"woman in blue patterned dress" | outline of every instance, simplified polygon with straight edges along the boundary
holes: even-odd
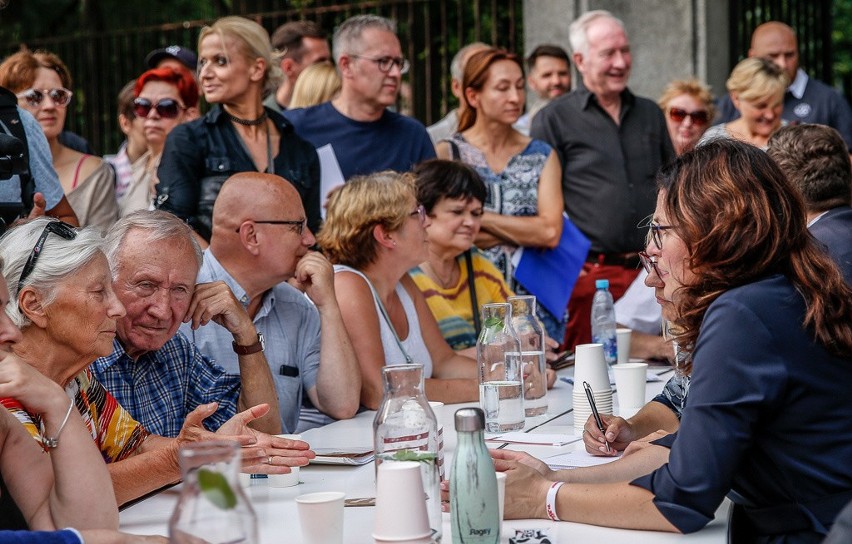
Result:
[[[488,190],[481,227],[476,243],[503,273],[510,286],[518,293],[525,293],[524,289],[514,281],[512,257],[519,247],[552,248],[558,245],[562,228],[561,166],[553,149],[543,141],[531,139],[512,127],[522,113],[525,96],[523,64],[516,56],[500,49],[488,48],[473,55],[466,64],[463,78],[464,100],[461,106],[458,132],[449,139],[438,144],[437,153],[440,158],[459,160],[473,167],[485,182]],[[554,316],[539,305],[539,315],[551,337],[561,341],[564,335],[564,315]]]

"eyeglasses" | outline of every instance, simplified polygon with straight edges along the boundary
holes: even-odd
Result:
[[[678,123],[683,122],[687,116],[690,118],[693,124],[700,126],[706,125],[709,121],[709,113],[705,110],[697,110],[692,112],[688,112],[683,109],[673,107],[669,109],[669,115],[670,119]]]
[[[675,228],[674,226],[670,225],[661,225],[654,223],[650,223],[649,226],[650,233],[655,245],[658,249],[662,249],[662,242],[661,231],[663,231]]]
[[[298,220],[249,220],[251,219],[245,221],[250,221],[256,224],[266,224],[287,225],[291,227],[293,231],[299,236],[302,236],[306,223],[306,219]],[[235,232],[240,233],[240,227],[236,227]]]
[[[374,58],[352,54],[351,57],[358,58],[371,61],[376,63],[380,71],[385,73],[389,73],[394,65],[400,69],[400,75],[404,75],[409,71],[410,65],[408,60],[400,57],[386,57]]]
[[[653,271],[657,276],[661,278],[660,272],[657,267],[657,257],[652,257],[644,251],[640,251],[638,254],[641,263],[646,272],[649,274]]]
[[[18,284],[18,293],[22,290],[26,278],[31,274],[35,267],[48,235],[52,233],[66,240],[72,240],[77,237],[77,233],[73,226],[61,221],[58,220],[47,223],[33,248],[31,253],[23,268]]]
[[[426,211],[424,205],[418,205],[414,211],[409,214],[410,217],[418,216],[419,221],[421,226],[425,225],[426,215]]]
[[[172,119],[176,118],[186,107],[175,100],[170,98],[163,99],[154,104],[149,99],[139,97],[133,101],[135,115],[139,117],[146,118],[152,109],[155,109],[157,113],[161,118]]]
[[[16,97],[25,99],[29,106],[35,108],[40,106],[47,95],[57,107],[66,107],[74,93],[66,88],[40,89],[31,88],[16,95]]]

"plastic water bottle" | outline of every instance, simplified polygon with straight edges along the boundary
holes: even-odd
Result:
[[[617,357],[616,328],[616,321],[613,298],[609,290],[609,280],[600,278],[596,283],[596,292],[594,296],[591,312],[591,320],[592,342],[603,344],[605,360],[610,365],[615,364]]]
[[[462,408],[455,412],[455,426],[457,433],[457,446],[454,454],[450,478],[451,521],[452,543],[457,544],[497,544],[500,540],[500,523],[496,475],[494,466],[484,442],[485,414],[480,408]]]

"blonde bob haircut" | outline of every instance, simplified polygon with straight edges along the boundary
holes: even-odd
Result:
[[[677,80],[671,81],[664,90],[658,102],[660,108],[667,114],[669,103],[672,99],[682,95],[686,95],[690,96],[702,104],[708,114],[708,119],[712,122],[715,116],[714,98],[708,86],[696,79]]]
[[[377,259],[378,250],[373,231],[375,226],[380,226],[387,232],[394,232],[402,228],[411,213],[416,197],[414,176],[409,173],[402,174],[392,171],[385,171],[363,176],[355,177],[332,192],[329,197],[324,224],[317,237],[318,244],[332,263],[345,265],[362,270]]]
[[[771,61],[761,58],[748,58],[743,60],[736,65],[726,83],[727,90],[732,93],[736,93],[739,99],[752,102],[775,96],[782,98],[789,83],[788,79],[782,70]]]
[[[279,64],[281,54],[273,52],[268,32],[257,23],[247,18],[236,16],[229,16],[218,19],[210,26],[203,27],[199,35],[197,45],[199,50],[204,39],[214,33],[220,37],[224,46],[226,36],[234,39],[239,51],[250,63],[259,58],[264,60],[266,67],[262,84],[262,95],[266,96],[277,89],[283,77]]]
[[[289,105],[289,109],[303,108],[324,103],[335,97],[342,87],[341,79],[335,66],[329,62],[322,62],[311,65],[304,69],[297,79]]]

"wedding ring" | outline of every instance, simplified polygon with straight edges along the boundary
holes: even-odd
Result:
[[[273,463],[273,458],[274,457],[270,456],[268,458],[268,464],[272,465]]]

